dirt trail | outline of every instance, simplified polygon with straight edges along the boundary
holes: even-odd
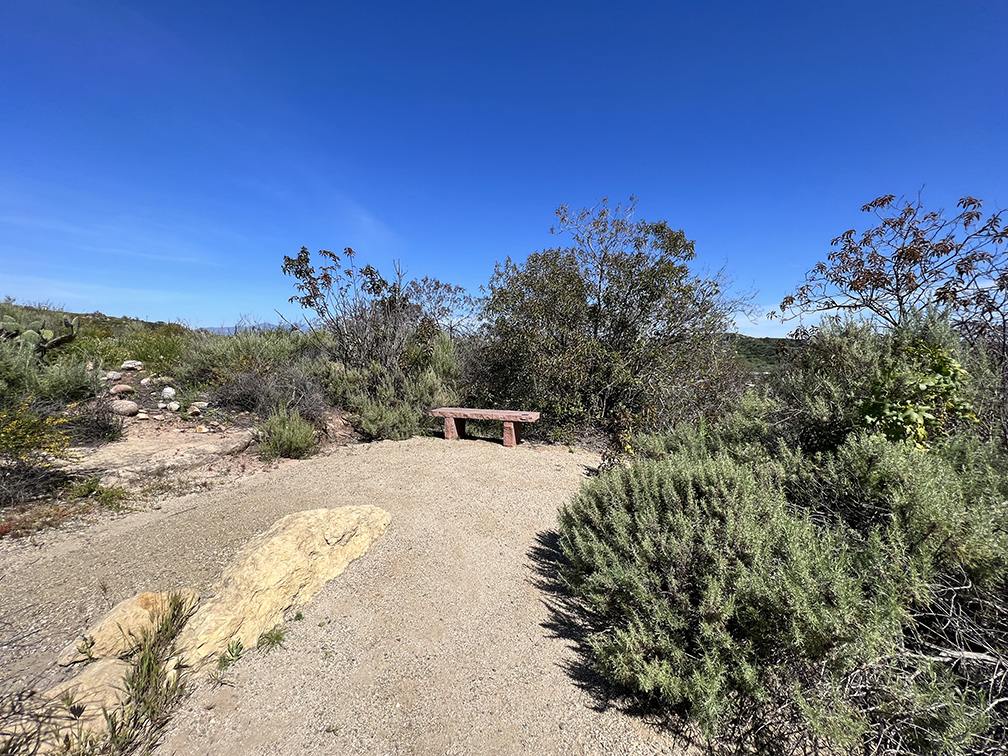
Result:
[[[383,539],[317,596],[300,621],[290,621],[284,648],[267,655],[251,650],[229,672],[230,685],[218,688],[202,681],[171,722],[158,754],[518,754],[678,753],[668,737],[615,707],[603,707],[579,674],[577,654],[557,632],[542,587],[542,550],[556,521],[556,509],[576,491],[587,469],[599,463],[597,455],[526,444],[511,450],[487,441],[415,440],[343,447],[323,456],[166,502],[159,511],[138,513],[76,532],[51,534],[37,544],[7,542],[0,553],[0,678],[12,684],[26,678],[52,681],[61,671],[51,665],[59,649],[115,602],[138,591],[190,587],[204,591],[243,542],[288,512],[369,502],[388,510],[394,519]]]

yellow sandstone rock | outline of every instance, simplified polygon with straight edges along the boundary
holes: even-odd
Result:
[[[198,671],[214,661],[233,639],[240,640],[245,648],[255,647],[261,633],[283,622],[285,613],[292,608],[305,605],[329,581],[341,574],[351,561],[364,554],[373,542],[383,534],[391,519],[387,512],[375,506],[349,506],[336,509],[319,509],[290,514],[280,520],[268,531],[252,539],[225,570],[210,599],[203,602],[176,640],[188,664]]]
[[[151,626],[152,616],[168,608],[169,593],[144,592],[119,603],[96,624],[87,630],[84,635],[65,648],[58,659],[58,664],[64,666],[93,659],[119,658],[129,650],[134,635]],[[197,596],[194,592],[183,592],[184,598],[195,603]]]

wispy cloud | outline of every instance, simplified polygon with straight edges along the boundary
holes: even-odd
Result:
[[[77,245],[76,248],[84,251],[110,255],[130,257],[165,262],[203,265],[215,267],[224,267],[219,262],[200,257],[168,254],[160,254],[122,248],[85,245]]]

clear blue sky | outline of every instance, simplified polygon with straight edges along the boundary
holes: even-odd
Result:
[[[233,323],[243,314],[275,322],[274,307],[290,314],[291,282],[280,273],[281,257],[301,248],[352,248],[385,271],[398,258],[413,276],[431,275],[478,291],[498,261],[557,244],[548,233],[557,204],[583,205],[639,195],[638,217],[666,220],[696,240],[699,265],[727,268],[741,288],[756,288],[761,304],[774,306],[828,250],[829,239],[866,221],[859,206],[881,194],[916,195],[923,185],[926,206],[952,208],[963,193],[980,197],[988,210],[1008,206],[1008,60],[1004,45],[1008,6],[1004,0],[844,2],[430,2],[118,2],[114,0],[2,0],[0,7],[0,294],[92,311],[213,326]],[[781,327],[741,322],[743,333],[780,333]]]

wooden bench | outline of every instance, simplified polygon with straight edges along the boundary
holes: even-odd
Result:
[[[446,440],[453,440],[465,435],[465,423],[467,419],[481,420],[502,421],[504,425],[503,436],[503,446],[508,447],[513,447],[521,441],[523,423],[529,423],[537,421],[541,413],[528,411],[496,410],[450,407],[443,407],[429,411],[431,417],[444,418],[444,435]]]

